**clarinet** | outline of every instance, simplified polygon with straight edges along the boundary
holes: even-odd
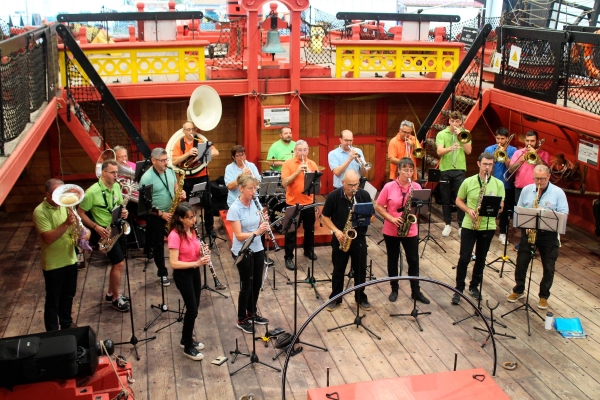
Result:
[[[257,214],[258,212],[261,222],[261,223],[268,222],[266,223],[270,222],[265,218],[263,211],[263,207],[260,204],[260,203],[256,197],[253,197],[253,200],[257,209],[258,209]],[[270,225],[267,233],[269,237],[273,244],[273,248],[275,252],[279,251],[281,249],[280,248],[277,243],[271,228]]]
[[[226,289],[226,285],[221,284],[217,276],[213,265],[211,260],[210,259],[208,265],[214,280],[215,288],[218,290],[222,290]],[[194,229],[196,233],[197,237],[200,242],[200,251],[202,256],[206,256],[205,246],[206,246],[204,242],[202,240],[198,231],[197,226],[198,225],[194,224]]]

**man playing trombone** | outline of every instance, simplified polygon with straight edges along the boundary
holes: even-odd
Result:
[[[511,158],[507,174],[511,174],[514,178],[515,194],[514,204],[518,202],[521,192],[525,186],[534,183],[533,176],[533,171],[535,166],[544,163],[547,167],[550,163],[550,157],[547,152],[539,148],[541,145],[536,149],[538,142],[538,133],[534,130],[526,132],[525,143],[525,147],[516,151]],[[531,158],[526,159],[529,155]],[[537,157],[533,157],[536,153]]]
[[[342,180],[341,178],[346,171],[351,170],[356,171],[359,177],[366,175],[367,171],[370,167],[370,164],[365,161],[362,150],[357,148],[352,147],[353,139],[353,133],[348,130],[343,130],[340,135],[340,145],[328,153],[328,163],[334,177],[333,185],[336,189],[342,187]]]
[[[400,125],[399,131],[395,137],[391,139],[388,148],[388,159],[390,163],[390,173],[389,177],[390,181],[394,181],[396,179],[396,175],[398,168],[398,164],[402,158],[407,157],[411,159],[414,165],[414,170],[413,174],[410,178],[415,182],[417,179],[417,171],[414,150],[421,147],[415,136],[414,128],[414,124],[408,120],[403,120]]]
[[[245,175],[252,176],[260,181],[261,177],[256,167],[253,163],[246,160],[245,148],[241,145],[237,145],[232,148],[231,153],[232,162],[226,168],[224,177],[225,183],[228,189],[227,205],[230,207],[240,194],[238,187],[237,179],[239,175]]]
[[[463,117],[461,113],[457,111],[452,111],[449,117],[449,126],[437,134],[436,139],[437,153],[440,158],[439,168],[441,172],[440,179],[440,189],[442,196],[442,203],[443,215],[445,226],[442,232],[442,236],[446,237],[450,235],[451,231],[451,206],[452,190],[458,191],[466,176],[466,155],[470,154],[472,150],[470,135],[463,127]],[[464,211],[458,208],[457,212],[458,232],[460,237],[462,223],[464,216]]]
[[[494,154],[494,161],[493,176],[504,183],[506,201],[503,209],[499,216],[499,241],[504,245],[507,239],[506,234],[508,226],[509,216],[509,212],[512,212],[514,207],[514,185],[512,181],[508,181],[504,175],[508,168],[511,158],[516,151],[515,147],[509,144],[512,137],[508,138],[509,131],[503,127],[497,129],[495,134],[496,144],[487,147],[484,151]]]

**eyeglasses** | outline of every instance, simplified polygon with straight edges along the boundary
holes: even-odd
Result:
[[[401,130],[402,133],[407,134],[412,134],[412,130],[409,131]]]
[[[414,169],[412,168],[402,168],[401,171],[408,173],[413,173],[414,171]]]
[[[534,181],[544,181],[548,179],[548,177],[534,177]]]
[[[353,141],[353,139],[340,139],[343,141],[347,143],[352,143]]]
[[[194,128],[185,128],[182,130],[187,131],[192,131],[196,129]]]
[[[351,188],[358,187],[359,185],[359,183],[351,184],[346,183],[346,187],[347,186]]]
[[[155,160],[162,163],[167,163],[169,160],[169,158],[164,158],[166,159],[153,159]]]

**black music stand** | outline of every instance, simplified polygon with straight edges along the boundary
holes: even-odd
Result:
[[[253,274],[254,270],[253,251],[249,248],[257,235],[253,234],[248,238],[247,238],[241,248],[235,261],[235,265],[238,265],[244,258],[248,257],[250,261],[250,301],[253,301],[254,293],[253,282],[254,276]],[[256,339],[255,332],[255,321],[252,317],[252,351],[250,355],[250,361],[246,364],[238,369],[230,373],[231,377],[244,368],[254,363],[258,363],[275,370],[280,373],[282,371],[275,367],[260,361],[256,353],[255,345]],[[237,356],[238,355],[247,355],[239,351],[236,338],[236,349],[229,354],[235,354],[232,364]]]
[[[422,259],[424,254],[426,246],[429,240],[433,241],[445,254],[447,252],[440,243],[430,234],[431,224],[431,212],[432,198],[431,193],[427,200],[422,200],[423,207],[428,207],[428,222],[427,233],[424,238],[420,239],[418,243],[424,242],[424,244],[421,255]],[[434,182],[441,183],[440,178],[440,171],[437,169],[430,168],[428,174],[428,182]],[[424,163],[423,161],[423,175],[424,173]]]
[[[507,210],[507,214],[508,218],[505,232],[502,232],[505,234],[506,238],[504,245],[503,254],[502,256],[498,257],[486,265],[492,269],[491,265],[497,262],[502,262],[501,269],[499,270],[492,268],[497,272],[499,272],[499,277],[502,278],[505,265],[507,263],[511,264],[512,266],[516,268],[516,265],[507,254],[508,242],[508,230],[511,216],[512,212],[511,210]]]
[[[153,189],[153,184],[141,186],[138,191],[139,195],[137,213],[139,217],[145,218],[153,207],[152,203]],[[145,272],[149,263],[152,259],[151,254],[151,249],[146,252],[145,256],[143,272]],[[139,164],[144,162],[138,162],[138,166],[136,170],[136,177],[137,175],[137,171],[141,170]],[[146,239],[145,250],[149,244]]]
[[[353,212],[352,219],[352,227],[362,227],[370,225],[370,219],[373,214],[374,216],[374,208],[373,203],[369,202],[370,203],[362,203],[354,204],[352,211]],[[327,332],[354,325],[357,327],[361,326],[369,333],[381,341],[381,337],[376,334],[362,323],[362,319],[366,317],[366,313],[360,316],[359,301],[356,301],[356,314],[353,322],[338,326],[327,330]],[[361,242],[360,246],[359,257],[359,264],[362,259],[363,246]],[[361,265],[359,265],[359,271],[355,271],[356,274],[360,274]],[[357,235],[362,234],[357,231]],[[364,233],[363,236],[367,236]]]
[[[502,201],[502,197],[498,196],[484,195],[482,201],[479,213],[479,216],[484,217],[490,217],[494,218],[498,215]],[[477,301],[477,307],[480,311],[482,308],[481,303],[482,297],[482,293],[483,279],[486,265],[484,264],[481,276],[479,287],[479,295]],[[478,315],[475,311],[474,313],[464,318],[454,322],[453,321],[453,325],[456,325],[466,320],[474,317],[478,317]],[[507,326],[497,321],[495,322],[500,325],[504,328],[507,328]],[[489,252],[489,247],[485,253]],[[495,235],[492,231],[491,236]],[[489,218],[486,223],[489,224]],[[484,318],[488,319],[488,317],[484,316]],[[477,251],[477,244],[476,246],[476,253]]]
[[[478,327],[474,327],[474,329],[480,331],[484,332],[488,332],[488,335],[481,346],[483,349],[492,335],[497,336],[501,336],[516,339],[516,336],[505,334],[507,333],[499,333],[495,331],[494,327],[494,323],[495,319],[493,317],[493,311],[500,305],[499,301],[494,307],[490,307],[489,300],[486,300],[486,304],[490,312],[490,316],[489,320],[491,321],[490,328],[489,332],[485,329]]]
[[[540,226],[546,230],[558,233],[564,233],[564,229],[560,229],[558,225],[559,220],[556,214],[552,212],[542,215],[542,209],[526,209],[518,207],[519,211],[515,220],[515,226],[522,229],[522,237],[526,236],[525,229],[534,229],[539,230]],[[501,318],[523,308],[526,312],[528,329],[528,336],[531,336],[529,311],[534,312],[540,319],[545,320],[529,303],[530,288],[532,277],[533,262],[535,257],[535,253],[537,249],[536,243],[528,243],[530,247],[530,255],[529,276],[526,299],[525,303],[518,307],[502,315]],[[521,244],[524,242],[521,239]]]

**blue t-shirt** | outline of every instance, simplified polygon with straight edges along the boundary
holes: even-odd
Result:
[[[555,211],[563,213],[569,213],[569,208],[567,198],[564,191],[551,183],[549,183],[547,189],[543,193],[539,200],[538,206],[543,209]],[[524,187],[518,201],[518,206],[526,208],[531,208],[537,195],[537,189],[536,184],[531,184]]]
[[[233,181],[236,181],[238,176],[243,172],[243,168],[239,168],[235,162],[233,162],[226,167],[224,178],[225,184],[227,185]],[[237,186],[232,190],[228,190],[227,204],[229,206],[239,197],[240,193]],[[261,181],[261,176],[258,171],[255,165],[251,162],[247,162],[248,167],[253,172],[254,177]]]
[[[499,162],[494,162],[493,176],[503,182],[505,189],[510,189],[514,187],[514,181],[505,181],[504,175],[508,168],[505,163]],[[517,150],[514,146],[509,146],[505,151],[507,155],[508,159],[511,159],[514,154]],[[492,154],[497,150],[498,144],[488,146],[483,152],[488,152]]]
[[[253,201],[249,202],[251,206],[247,207],[237,198],[230,207],[228,211],[226,221],[240,221],[243,234],[244,233],[248,233],[256,231],[260,224],[260,218],[256,211],[258,211]],[[254,252],[258,252],[263,250],[263,245],[260,237],[256,237],[249,248]],[[234,233],[233,235],[233,243],[231,251],[237,256],[243,244],[243,242],[238,241]]]
[[[339,166],[345,162],[350,156],[350,154],[343,151],[340,145],[337,148],[329,152],[328,157],[328,162],[329,166],[332,171]],[[334,180],[332,185],[336,188],[342,187],[342,181],[341,177],[343,177],[344,173],[349,170],[355,170],[360,178],[361,174],[360,173],[360,164],[354,159],[348,166],[346,170],[339,177],[334,174],[333,175]],[[364,156],[362,150],[358,148],[354,148],[363,160],[364,160]]]

